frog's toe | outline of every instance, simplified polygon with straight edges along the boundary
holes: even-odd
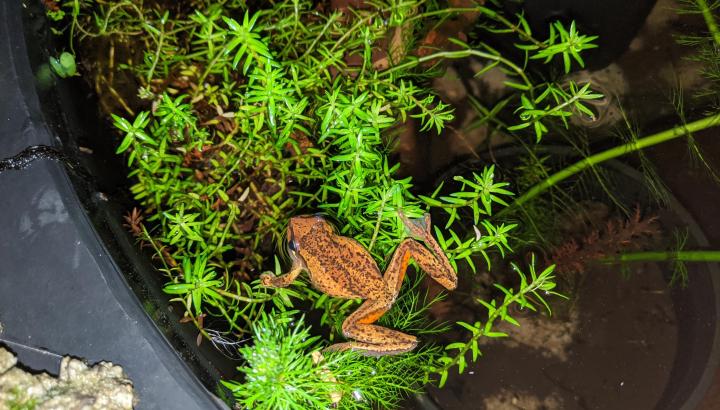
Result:
[[[273,287],[273,282],[274,276],[268,273],[264,273],[260,275],[260,281],[263,286],[268,287]]]
[[[423,222],[425,231],[429,234],[430,232],[432,223],[431,222],[431,217],[430,213],[426,212],[423,217]]]
[[[353,348],[353,342],[344,342],[342,343],[336,343],[329,346],[323,349],[322,352],[334,352],[347,350]]]

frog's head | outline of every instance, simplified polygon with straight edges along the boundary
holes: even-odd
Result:
[[[313,230],[319,228],[325,231],[332,232],[332,226],[320,215],[302,215],[291,218],[287,230],[287,246],[291,255],[299,250],[300,246],[304,239],[310,235]]]

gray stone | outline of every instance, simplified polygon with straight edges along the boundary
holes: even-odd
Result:
[[[131,410],[137,402],[132,383],[127,377],[121,367],[108,362],[101,362],[89,367],[84,361],[69,357],[64,357],[61,362],[60,373],[57,378],[45,373],[34,374],[17,367],[17,360],[13,354],[0,346],[0,410],[10,409],[14,407],[31,408],[38,410]]]

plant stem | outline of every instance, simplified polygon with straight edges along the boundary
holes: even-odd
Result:
[[[219,60],[220,58],[224,56],[227,50],[227,44],[229,43],[226,43],[221,50],[217,53],[213,59],[208,65],[206,68],[198,81],[198,85],[202,85],[205,80]]]
[[[179,298],[177,299],[171,299],[171,301],[178,301],[182,302],[185,306],[186,310],[185,315],[190,318],[195,326],[198,330],[203,336],[206,340],[210,340],[210,337],[207,332],[200,323],[196,317],[192,313],[192,305],[188,298]]]
[[[506,26],[510,30],[518,35],[521,39],[532,42],[536,46],[542,48],[546,47],[544,44],[536,39],[529,33],[524,30],[518,25],[512,23],[506,18],[494,11],[485,7],[480,6],[478,7],[449,7],[439,10],[422,13],[407,19],[407,22],[424,19],[428,17],[439,16],[446,16],[451,14],[472,13],[479,13]]]
[[[667,130],[617,146],[594,155],[585,158],[569,166],[550,176],[538,184],[534,186],[497,215],[501,215],[510,209],[521,206],[535,197],[564,180],[588,168],[608,160],[658,144],[670,140],[712,127],[720,125],[720,112],[687,124],[683,124]]]
[[[708,6],[706,0],[696,0],[698,8],[699,8],[702,14],[709,31],[710,31],[717,46],[720,46],[720,31],[711,10]]]
[[[374,18],[381,14],[379,13],[385,10],[381,10],[378,12],[369,14],[367,17],[362,18],[341,36],[330,49],[329,54],[332,54],[346,39],[350,37],[350,36],[355,30],[359,29],[364,26],[368,25],[372,20]]]
[[[456,59],[468,57],[472,55],[477,57],[499,62],[508,67],[520,77],[527,88],[531,90],[533,86],[528,78],[522,68],[513,63],[502,56],[471,49],[464,49],[453,51],[442,51],[425,56],[413,59],[404,63],[392,67],[377,74],[381,77],[386,76],[394,72],[406,70],[413,68],[423,63],[437,59],[443,58],[448,59]]]
[[[151,83],[155,70],[159,61],[163,45],[165,38],[164,26],[163,25],[159,38],[157,42],[157,47],[155,55],[153,61],[153,63],[147,74],[147,81],[148,85]]]
[[[302,60],[311,53],[315,46],[328,29],[342,14],[337,13],[333,13],[328,19],[327,23],[323,27],[320,33],[318,34],[310,45],[303,54],[298,60]]]
[[[211,289],[223,296],[239,301],[247,303],[262,303],[272,299],[272,296],[268,296],[264,298],[256,298],[258,299],[245,297],[239,295],[222,289],[217,287]]]
[[[377,236],[380,230],[385,204],[387,200],[387,192],[384,192],[382,199],[381,204],[377,213],[377,217],[375,226],[371,240],[368,246],[368,251],[371,252],[377,238]]]
[[[672,261],[693,262],[720,262],[720,251],[650,251],[646,252],[636,252],[623,254],[599,259],[600,262],[611,264],[611,263],[634,262]]]

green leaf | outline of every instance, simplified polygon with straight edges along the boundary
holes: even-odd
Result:
[[[474,326],[467,323],[466,322],[458,321],[457,324],[461,326],[475,334],[475,333],[479,332],[479,327]]]
[[[194,286],[190,284],[172,284],[164,286],[163,289],[164,292],[170,294],[185,294],[189,292],[193,289]]]
[[[447,380],[448,374],[447,370],[443,370],[440,375],[441,375],[438,385],[441,389],[445,384]]]
[[[62,78],[65,78],[73,76],[78,75],[77,70],[76,63],[74,55],[68,52],[62,52],[58,58],[52,57],[49,59],[50,67],[56,74]]]
[[[511,88],[513,88],[522,91],[526,91],[530,89],[530,86],[527,84],[523,84],[514,82],[512,81],[506,80],[502,82],[504,83],[503,84]]]
[[[460,350],[464,349],[465,345],[465,344],[461,342],[457,342],[446,346],[445,349],[446,350],[451,350],[456,349]]]

